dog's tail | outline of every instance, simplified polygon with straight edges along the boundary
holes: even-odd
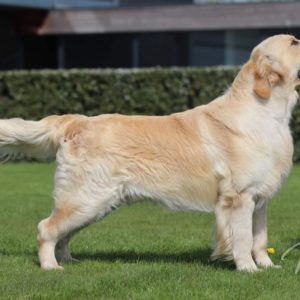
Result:
[[[0,120],[0,161],[3,162],[12,159],[16,160],[25,159],[35,159],[43,161],[51,160],[55,158],[59,143],[59,130],[57,130],[57,120],[59,117],[52,116],[38,121],[27,121],[17,118]]]

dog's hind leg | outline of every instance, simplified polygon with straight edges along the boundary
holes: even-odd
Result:
[[[49,217],[41,221],[38,226],[39,258],[40,264],[42,269],[62,269],[62,267],[58,265],[54,254],[55,248],[60,236],[63,234],[67,235],[67,228],[63,223],[67,221],[67,217],[66,219],[61,216],[65,214],[63,209],[57,210],[55,209]]]
[[[39,259],[42,269],[61,269],[62,267],[58,265],[55,255],[55,249],[57,244],[58,255],[60,255],[59,259],[64,260],[71,260],[72,258],[68,250],[68,243],[73,234],[90,224],[104,217],[111,209],[111,205],[108,204],[106,207],[102,207],[88,206],[72,208],[66,207],[56,208],[49,217],[41,221],[38,226],[39,255]]]
[[[47,218],[41,221],[38,226],[39,255],[39,259],[42,269],[61,269],[62,267],[58,265],[55,255],[55,249],[57,244],[58,258],[62,260],[68,260],[72,259],[68,249],[68,243],[70,239],[76,232],[90,224],[102,218],[112,210],[112,208],[116,206],[119,201],[112,195],[106,194],[106,197],[99,196],[100,200],[96,203],[93,201],[87,201],[81,206],[66,205],[66,204],[54,209],[51,215]]]
[[[123,186],[122,179],[118,175],[116,171],[113,175],[114,168],[103,161],[92,160],[88,161],[87,149],[81,145],[82,140],[73,140],[62,142],[61,146],[57,153],[57,169],[55,175],[55,187],[54,191],[55,207],[53,211],[49,217],[41,221],[38,226],[39,256],[40,265],[44,269],[57,269],[61,268],[58,264],[55,255],[55,247],[56,249],[58,258],[62,260],[70,260],[71,256],[68,247],[68,243],[72,235],[84,227],[102,218],[110,212],[114,207],[118,206],[121,200]]]
[[[56,245],[55,251],[55,255],[58,262],[75,262],[79,260],[73,258],[71,255],[69,247],[69,243],[72,238],[80,229],[78,229],[71,232],[65,237],[59,241]]]

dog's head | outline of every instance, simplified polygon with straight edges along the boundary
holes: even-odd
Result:
[[[252,52],[250,60],[251,64],[254,68],[254,91],[261,99],[268,99],[271,95],[272,90],[275,86],[280,85],[290,88],[295,88],[296,85],[300,84],[300,41],[293,36],[289,35],[276,35],[265,40],[257,46],[256,46]]]

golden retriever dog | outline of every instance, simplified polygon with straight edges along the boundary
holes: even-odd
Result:
[[[54,200],[55,207],[49,217],[38,224],[39,259],[42,269],[62,269],[57,261],[72,261],[68,246],[70,239],[82,228],[104,217],[113,209],[132,198],[150,198],[174,210],[214,211],[216,218],[216,241],[212,257],[232,258],[238,270],[253,272],[258,270],[258,266],[267,267],[274,266],[266,251],[267,243],[266,207],[269,199],[277,192],[288,175],[292,165],[293,144],[289,126],[291,112],[297,101],[296,85],[300,84],[300,41],[289,35],[276,35],[265,40],[254,49],[249,60],[241,69],[229,90],[223,95],[208,104],[187,111],[164,116],[129,116],[111,114],[89,117],[77,115],[50,116],[38,121],[25,121],[21,119],[0,120],[0,156],[1,160],[29,158],[45,160],[57,157],[57,167],[55,177]]]

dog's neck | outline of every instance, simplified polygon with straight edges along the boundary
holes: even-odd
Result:
[[[296,104],[298,98],[298,94],[296,91],[294,86],[289,86],[285,84],[274,86],[272,89],[271,95],[269,99],[262,99],[256,95],[254,91],[255,78],[255,72],[252,64],[249,62],[245,65],[244,65],[239,73],[236,77],[228,93],[230,99],[238,99],[239,102],[245,102],[245,105],[256,106],[254,107],[260,106],[261,110],[271,117],[277,120],[288,124],[291,117],[292,111]]]
[[[284,122],[288,124],[291,118],[292,112],[297,102],[298,97],[298,93],[295,89],[287,90],[283,87],[282,86],[278,86],[273,89],[271,97],[267,101],[265,105],[265,107],[269,110],[273,112],[272,116],[280,121]]]

